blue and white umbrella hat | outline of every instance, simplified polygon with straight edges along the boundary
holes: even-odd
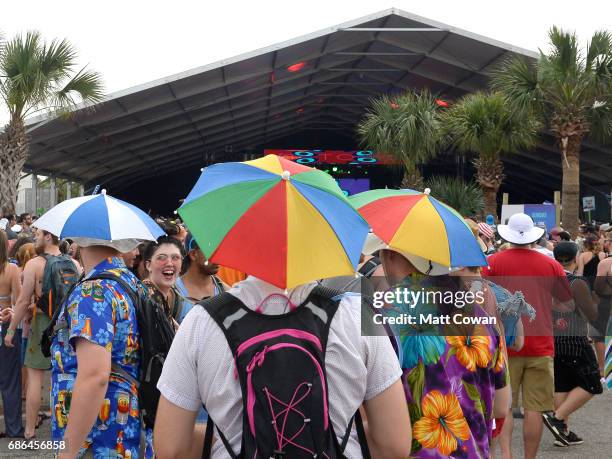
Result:
[[[103,190],[101,194],[74,198],[62,202],[48,211],[35,222],[34,226],[62,238],[69,238],[75,241],[80,246],[102,245],[114,247],[121,252],[126,252],[132,250],[142,241],[154,241],[165,233],[156,222],[144,212],[131,204],[109,196]]]

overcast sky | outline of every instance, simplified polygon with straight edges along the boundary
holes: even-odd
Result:
[[[78,50],[80,63],[102,73],[107,93],[126,88],[306,34],[394,6],[406,11],[521,47],[533,50],[546,47],[548,30],[553,24],[576,31],[583,42],[597,29],[612,29],[612,0],[413,0],[327,0],[287,1],[175,0],[105,0],[96,2],[79,0],[28,0],[24,1],[3,1],[0,10],[0,29],[6,38],[31,29],[39,30],[47,38],[67,38]],[[1,111],[0,121],[6,121],[6,114]]]

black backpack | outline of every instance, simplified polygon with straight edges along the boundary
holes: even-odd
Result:
[[[135,379],[121,367],[113,362],[110,370],[138,387],[139,395],[139,402],[142,418],[147,427],[153,428],[160,396],[157,384],[166,358],[175,334],[174,329],[164,312],[163,307],[151,299],[144,287],[139,286],[137,291],[130,285],[122,279],[112,273],[101,273],[90,278],[83,279],[72,287],[86,281],[106,279],[118,283],[129,296],[136,308],[136,314],[140,337],[139,342],[141,361],[141,367],[139,381]],[[66,320],[61,321],[63,325],[56,327],[60,309],[59,307],[48,328],[43,332],[43,355],[50,356],[50,345],[53,337],[61,327],[68,326]]]
[[[221,431],[217,429],[220,438],[232,459],[242,458],[257,459],[343,458],[353,421],[355,421],[364,458],[370,458],[359,412],[352,418],[340,444],[334,431],[329,412],[325,363],[325,354],[330,325],[339,304],[341,292],[318,286],[312,291],[304,303],[288,313],[280,315],[267,315],[258,313],[246,307],[239,299],[228,293],[221,294],[200,303],[223,331],[232,352],[242,391],[243,407],[243,433],[240,453],[236,454]],[[209,413],[202,458],[210,458],[214,425]]]
[[[37,306],[51,318],[59,308],[70,289],[76,284],[79,278],[79,274],[75,264],[71,257],[67,255],[55,255],[43,254],[41,255],[46,261],[42,281],[42,291],[41,296],[37,302]]]

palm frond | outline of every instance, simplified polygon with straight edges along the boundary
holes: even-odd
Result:
[[[576,34],[564,31],[553,25],[548,34],[552,49],[549,55],[546,56],[550,65],[542,67],[546,70],[550,70],[554,72],[558,75],[563,75],[567,78],[576,78],[583,66],[581,54],[578,45]]]
[[[65,40],[60,41],[54,40],[49,44],[44,44],[40,50],[39,55],[39,69],[42,77],[58,83],[71,75],[76,62],[77,54],[73,47]]]
[[[585,53],[581,51],[575,34],[553,27],[549,32],[550,50],[547,54],[542,52],[536,64],[529,64],[519,58],[515,58],[507,62],[493,74],[491,87],[503,93],[511,104],[519,110],[528,107],[546,121],[547,126],[562,137],[573,135],[583,137],[593,130],[592,138],[609,139],[608,111],[612,92],[612,33],[604,31],[594,33]]]
[[[499,67],[492,71],[491,88],[495,91],[500,92],[505,95],[508,100],[512,102],[513,108],[518,111],[533,111],[537,112],[541,110],[542,98],[541,92],[538,83],[538,67],[522,57],[516,56],[504,61]]]
[[[600,68],[603,64],[603,69],[612,70],[612,68],[607,67],[612,59],[612,32],[608,31],[596,31],[593,35],[590,42],[587,47],[585,68],[594,70]]]
[[[612,139],[612,92],[609,98],[595,102],[594,106],[590,112],[590,137],[597,142],[604,144],[608,142]]]
[[[467,182],[458,177],[437,176],[433,176],[426,181],[426,186],[431,189],[431,195],[435,198],[454,208],[459,213],[464,216],[472,216],[481,213],[484,208],[484,197],[481,188],[475,183],[471,181]]]
[[[367,113],[357,127],[357,133],[363,145],[368,148],[393,155],[399,159],[406,165],[422,164],[437,154],[440,146],[441,137],[440,122],[440,107],[436,104],[435,99],[427,90],[420,93],[410,92],[394,97],[385,96],[372,100]]]
[[[74,70],[77,59],[76,51],[67,40],[45,42],[39,32],[33,31],[25,34],[16,36],[7,43],[0,54],[0,90],[11,114],[22,118],[33,111],[38,111],[47,107],[71,108],[80,100],[96,102],[102,99],[101,77],[96,73],[82,70],[75,74]]]
[[[495,157],[504,153],[512,153],[520,150],[532,148],[535,144],[541,124],[533,112],[513,110],[508,101],[501,93],[488,94],[480,92],[465,96],[456,103],[444,114],[443,119],[444,130],[451,143],[462,153],[474,152],[482,156]]]
[[[96,103],[102,101],[104,97],[103,92],[103,88],[100,75],[97,72],[87,71],[83,68],[79,72],[51,97],[51,101],[54,106],[64,110],[74,108],[75,105],[84,100]]]

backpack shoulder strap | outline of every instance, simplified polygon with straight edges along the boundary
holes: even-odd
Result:
[[[213,275],[212,274],[212,279],[214,286],[217,291],[222,293],[225,292],[225,288],[224,288],[223,284],[217,276]]]
[[[185,297],[181,294],[175,286],[173,285],[172,290],[174,297],[174,302],[171,315],[174,319],[178,321],[178,317],[180,317],[183,309]]]
[[[232,448],[228,441],[220,429],[216,426],[212,420],[209,415],[208,421],[206,424],[204,443],[202,454],[202,459],[210,459],[211,457],[213,438],[215,428],[231,459],[238,459],[238,456],[234,453]]]
[[[239,299],[227,292],[222,293],[196,303],[205,309],[222,330],[231,349],[234,356],[238,350],[234,348],[233,341],[229,335],[228,330],[233,322],[242,318],[247,312],[243,304]]]
[[[322,331],[321,339],[324,351],[326,350],[328,337],[331,324],[336,312],[345,293],[339,290],[334,289],[318,284],[313,289],[301,307],[305,307],[310,309],[314,315],[318,317],[324,324]]]
[[[368,260],[368,261],[364,263],[358,271],[361,274],[366,278],[370,278],[376,270],[381,263],[379,259],[377,257],[373,257]]]
[[[53,334],[55,334],[59,328],[56,328],[57,323],[62,310],[62,304],[55,311],[48,326],[49,329],[53,330]],[[66,302],[72,293],[78,285],[82,284],[86,280],[81,277],[76,283],[71,286],[66,295],[63,301]]]
[[[129,284],[124,280],[117,276],[113,274],[103,272],[91,277],[83,280],[83,282],[87,281],[98,280],[109,280],[117,282],[130,297],[134,305],[138,306],[140,296],[138,292]]]
[[[358,437],[363,459],[371,459],[369,448],[367,443],[367,439],[363,423],[359,409],[356,410],[355,417],[355,421],[357,432]]]

